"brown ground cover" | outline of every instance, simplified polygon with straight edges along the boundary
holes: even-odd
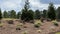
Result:
[[[59,26],[53,26],[55,25],[51,22],[44,21],[46,22],[44,23],[40,23],[42,24],[39,28],[35,28],[34,25],[34,24],[28,22],[28,24],[26,21],[24,25],[22,22],[23,26],[18,27],[22,30],[16,30],[17,26],[17,25],[21,23],[19,20],[13,20],[13,24],[8,24],[8,21],[10,20],[2,20],[3,25],[4,23],[3,27],[0,27],[0,34],[24,34],[22,33],[26,31],[27,33],[28,34],[48,34],[51,32],[56,32],[60,30],[60,22],[58,22]],[[41,30],[41,32],[39,33],[38,32],[38,30]]]

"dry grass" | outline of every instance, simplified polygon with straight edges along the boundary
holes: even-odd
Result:
[[[60,32],[56,32],[58,33],[54,33],[56,34],[60,34]]]
[[[20,19],[9,18],[2,18],[2,20],[18,20]]]

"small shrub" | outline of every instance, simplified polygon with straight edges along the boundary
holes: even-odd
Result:
[[[27,31],[24,31],[23,34],[27,34]]]
[[[9,24],[13,24],[13,20],[9,20],[8,23]]]
[[[21,23],[19,24],[17,25],[19,26],[23,26],[23,24]]]
[[[42,30],[37,30],[38,33],[42,32],[40,31]]]
[[[20,25],[17,25],[16,30],[21,30],[20,27]]]
[[[55,26],[59,26],[57,22],[55,21],[51,21],[53,22]]]
[[[42,24],[40,23],[36,23],[33,25],[37,28]]]
[[[43,20],[45,19],[41,19],[41,22],[45,21]]]
[[[21,23],[16,26],[16,30],[21,30],[20,27],[24,25]]]
[[[54,25],[57,26],[58,26],[58,23],[55,22]]]
[[[16,29],[17,30],[21,30],[18,26]]]
[[[4,26],[3,25],[3,23],[0,23],[0,27]]]

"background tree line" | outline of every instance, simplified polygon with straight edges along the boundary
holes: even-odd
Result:
[[[46,11],[45,9],[42,11],[41,11],[38,9],[34,11],[32,9],[28,9],[30,8],[29,4],[30,6],[29,1],[30,0],[26,0],[25,2],[24,9],[23,9],[17,13],[16,12],[15,10],[7,11],[5,10],[2,14],[1,8],[0,11],[0,19],[5,18],[12,18],[19,19],[27,21],[27,20],[30,21],[28,20],[40,19],[41,17],[46,18],[48,18],[52,20],[59,19],[60,19],[60,8],[59,6],[56,10],[55,8],[53,4],[54,3],[49,3],[48,9]]]

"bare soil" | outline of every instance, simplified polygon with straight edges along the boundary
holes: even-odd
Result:
[[[35,24],[24,22],[27,24],[24,24],[21,28],[20,26],[21,30],[16,30],[16,25],[22,22],[19,22],[19,20],[13,20],[14,22],[14,24],[8,24],[8,20],[2,20],[3,25],[4,23],[3,27],[0,27],[0,34],[24,34],[21,32],[27,31],[27,34],[43,34],[48,34],[52,32],[56,32],[60,30],[60,22],[58,22],[59,26],[55,26],[52,22],[47,22],[46,20],[44,24],[43,22],[42,24],[39,28],[35,28],[34,25]],[[39,33],[37,31],[37,30],[41,30],[41,32]],[[27,28],[24,28],[24,26],[27,26]]]

